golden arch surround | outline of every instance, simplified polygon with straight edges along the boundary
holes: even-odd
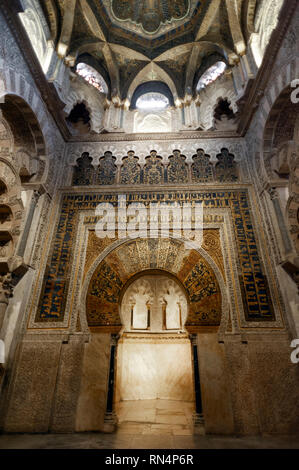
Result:
[[[180,269],[171,271],[168,266],[160,266],[148,267],[140,265],[134,272],[123,272],[118,254],[119,250],[127,261],[131,258],[126,250],[131,244],[153,242],[153,239],[130,239],[114,242],[99,255],[90,268],[84,282],[81,299],[81,319],[88,329],[93,329],[111,332],[118,332],[122,326],[119,313],[122,295],[130,283],[139,277],[156,271],[170,277],[183,286],[184,291],[188,300],[188,317],[185,325],[189,331],[195,331],[205,326],[218,328],[222,322],[227,320],[229,307],[226,288],[222,273],[210,255],[202,248],[195,250],[188,250],[188,255],[183,256],[184,244],[182,239],[170,238],[166,241],[178,247],[183,261]],[[199,288],[197,292],[190,285],[190,275]],[[212,284],[214,287],[214,291],[206,287]],[[115,275],[120,276],[117,280]],[[155,240],[159,244],[159,239]]]

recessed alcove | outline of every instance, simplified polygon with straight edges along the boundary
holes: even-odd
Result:
[[[9,232],[5,231],[1,232],[0,233],[0,258],[8,258],[10,255],[11,257],[13,246],[13,241],[11,236]]]
[[[0,196],[1,196],[7,193],[7,187],[3,181],[1,179],[0,182]]]
[[[89,133],[91,128],[90,121],[90,112],[87,108],[85,103],[81,102],[76,104],[71,111],[69,115],[66,119],[66,121],[72,133],[78,135],[85,135]]]
[[[19,176],[22,184],[30,182],[31,179],[33,175],[30,174],[26,168],[23,167],[20,169]]]
[[[191,433],[192,415],[194,411],[194,393],[191,350],[191,343],[189,337],[184,328],[184,324],[187,318],[188,308],[187,300],[183,287],[172,278],[162,274],[145,274],[128,285],[122,298],[120,309],[120,313],[124,331],[118,343],[116,383],[116,410],[120,431],[125,431],[137,426],[142,433],[145,428],[150,432]]]
[[[6,205],[0,205],[0,225],[11,221],[13,217],[13,215],[11,209]]]

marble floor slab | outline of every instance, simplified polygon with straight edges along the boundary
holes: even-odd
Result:
[[[107,450],[112,449],[299,449],[299,436],[257,436],[243,437],[204,435],[206,436],[196,435],[177,436],[172,434],[158,435],[122,434],[84,433],[75,433],[73,434],[5,434],[0,435],[0,449],[103,449]]]
[[[116,412],[118,417],[118,425],[117,434],[130,434],[135,433],[143,435],[161,435],[184,436],[193,434],[192,425],[192,414],[194,410],[194,404],[189,402],[166,400],[148,400],[126,401],[120,402],[116,408]]]
[[[0,434],[0,449],[129,449],[299,449],[299,436],[253,436],[243,437],[208,435],[194,435],[192,431],[192,415],[194,407],[193,403],[162,400],[144,400],[140,401],[121,402],[117,408],[119,423],[118,430],[114,434],[94,433],[46,434]],[[165,422],[161,422],[161,418],[165,418]]]

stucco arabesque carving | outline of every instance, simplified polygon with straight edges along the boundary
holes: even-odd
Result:
[[[86,106],[90,114],[91,131],[97,133],[101,132],[103,129],[104,111],[105,95],[99,92],[93,87],[85,82],[85,80],[80,77],[73,74],[71,77],[70,87],[65,99],[66,105],[63,111],[68,115],[76,104],[83,102]]]

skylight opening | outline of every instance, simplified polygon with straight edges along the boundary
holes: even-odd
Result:
[[[169,100],[166,96],[161,93],[155,92],[149,92],[151,93],[146,93],[139,97],[136,103],[136,108],[142,111],[149,112],[157,112],[165,110],[169,105]]]
[[[108,92],[108,88],[106,83],[102,76],[92,67],[84,63],[78,63],[76,69],[76,73],[101,92],[107,94]]]
[[[221,61],[218,61],[212,66],[206,70],[200,78],[197,85],[196,90],[199,91],[203,89],[212,83],[220,77],[225,71],[227,66],[226,66],[225,62]]]

